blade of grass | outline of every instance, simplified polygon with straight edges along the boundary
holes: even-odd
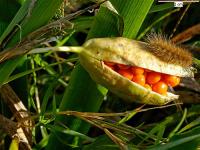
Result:
[[[40,66],[42,66],[40,67],[47,66],[44,68],[48,73],[49,74],[55,77],[57,76],[57,72],[50,66],[49,67],[48,62],[44,61],[40,56],[41,55],[36,55],[34,58],[35,63]],[[58,77],[58,81],[64,86],[66,87],[67,85],[67,83],[62,79]]]
[[[32,148],[32,150],[41,150],[42,149],[48,144],[49,136],[48,136],[44,138],[39,142],[39,143]]]
[[[22,60],[23,62],[23,56],[22,58],[18,58],[14,60],[16,61],[9,61],[5,63],[2,65],[0,65],[0,75],[1,73],[0,80],[0,86],[4,84],[7,79],[8,81],[8,79],[10,75],[15,69],[18,65],[19,64],[20,64]]]
[[[143,107],[145,106],[143,105],[140,107],[135,109],[129,113],[118,122],[118,124],[121,124],[127,122],[129,120],[139,112],[142,108]]]
[[[57,126],[47,125],[47,128],[51,129],[49,130],[54,130],[54,133],[56,131],[61,132],[65,134],[68,134],[74,136],[78,136],[82,138],[91,142],[95,141],[94,140],[94,139],[85,135],[75,131],[69,129],[63,128],[65,127]]]
[[[39,67],[34,69],[27,70],[23,72],[21,72],[11,76],[5,81],[4,82],[3,84],[5,84],[15,80],[22,77],[32,73],[46,68],[47,67],[51,67],[49,66],[53,67],[53,66],[61,64],[67,62],[73,62],[78,60],[75,58],[71,58],[73,59],[68,59],[64,61],[54,63],[42,66],[43,67]]]
[[[180,146],[181,146],[181,148],[181,149],[185,149],[185,147],[186,147],[188,142],[193,142],[191,141],[199,140],[200,134],[200,128],[198,127],[184,134],[177,135],[171,139],[171,141],[166,144],[162,145],[164,144],[161,144],[154,146],[150,148],[146,148],[149,150],[168,150],[174,148],[175,150],[175,147]],[[180,145],[184,145],[183,146],[182,146]],[[187,144],[185,145],[183,144]]]
[[[145,18],[148,13],[150,8],[153,3],[154,0],[145,0],[147,1],[141,0],[122,0],[124,1],[118,0],[111,0],[111,1],[115,8],[123,18],[124,20],[124,29],[123,36],[126,37],[131,38],[135,38]]]
[[[49,99],[52,95],[55,85],[55,83],[51,83],[48,87],[43,97],[41,108],[41,112],[40,115],[43,119],[44,116],[43,116],[46,110],[46,109]]]
[[[57,106],[56,103],[56,97],[57,96],[53,95],[52,107],[52,111],[54,115],[55,115],[57,111],[56,106]]]
[[[169,139],[175,135],[175,134],[179,129],[185,120],[187,116],[187,110],[185,107],[183,114],[183,115],[180,121],[176,127],[175,126],[174,130],[171,131],[168,137],[168,139]]]
[[[182,128],[178,133],[181,133],[194,127],[200,124],[200,118],[198,118],[196,119]]]

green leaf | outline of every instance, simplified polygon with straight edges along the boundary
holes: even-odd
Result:
[[[7,80],[8,80],[9,77],[16,67],[23,61],[23,56],[22,58],[18,58],[14,60],[16,61],[12,60],[8,61],[3,64],[0,64],[0,74],[1,72],[0,81],[0,86]]]
[[[94,140],[94,139],[78,132],[68,129],[64,128],[65,127],[58,126],[52,125],[54,126],[50,125],[47,125],[45,126],[54,132],[59,132],[63,133],[67,135],[77,136],[81,138],[90,142],[93,142]]]
[[[33,147],[32,150],[41,150],[42,149],[48,144],[49,136],[48,136],[44,138],[40,141],[40,142]]]
[[[41,67],[36,68],[24,71],[25,72],[22,72],[12,75],[6,80],[4,80],[4,84],[8,83],[15,80],[25,76],[34,72],[44,69],[44,70],[48,67],[53,67],[53,66],[61,64],[66,62],[70,62],[77,61],[77,60],[76,58],[72,58],[70,59],[66,59],[65,61],[53,63],[51,64],[42,65]],[[59,82],[59,79],[58,80]]]
[[[200,140],[199,142],[200,136],[200,127],[196,127],[198,128],[194,128],[194,129],[187,132],[183,134],[176,135],[172,138],[171,139],[169,142],[163,145],[152,146],[154,147],[147,149],[150,150],[168,150],[173,148],[174,149],[178,148],[181,149],[181,148],[184,149],[189,146],[194,145],[190,148],[195,149],[196,149],[199,144]]]
[[[102,6],[94,20],[93,25],[88,35],[87,39],[98,37],[105,37],[109,36],[110,37],[117,36],[121,36],[120,29],[121,28],[119,23],[121,18],[118,16],[117,18],[116,14],[113,13],[115,12],[111,12],[108,8]]]
[[[52,106],[52,111],[54,115],[55,115],[57,111],[56,108],[57,104],[56,106],[56,97],[57,96],[53,95]]]
[[[42,67],[46,66],[45,69],[49,74],[55,77],[57,76],[57,72],[49,65],[48,66],[48,62],[46,62],[46,61],[42,59],[40,55],[36,55],[34,58],[35,61],[37,65],[41,66]],[[66,84],[65,81],[60,78],[58,80],[62,85],[66,87],[67,86],[67,82]]]
[[[183,114],[183,115],[179,123],[178,124],[175,128],[173,128],[175,129],[170,132],[168,138],[170,139],[173,135],[174,137],[174,135],[179,129],[183,123],[186,119],[187,115],[186,117],[187,113],[187,109],[185,107]]]
[[[194,127],[195,126],[199,125],[200,123],[200,117],[199,117],[193,121],[189,123],[178,132],[179,133],[181,133]]]
[[[44,95],[42,102],[41,109],[41,113],[40,114],[42,118],[46,110],[46,108],[50,98],[52,95],[55,85],[55,81],[49,85]]]
[[[93,15],[92,17],[81,17],[76,19],[71,22],[74,23],[74,27],[76,31],[82,31],[88,28],[91,28],[92,24],[94,20],[94,19]]]
[[[146,16],[147,15],[150,8],[153,3],[154,0],[145,0],[147,1],[141,0],[122,0],[124,1],[118,0],[111,0],[113,5],[114,5],[115,9],[117,10],[124,20],[124,31],[123,36],[126,37],[131,38],[135,38]]]
[[[86,146],[84,146],[83,150],[95,150],[93,149],[98,150],[119,150],[119,147],[106,136],[104,134],[103,136],[99,136],[93,143]]]

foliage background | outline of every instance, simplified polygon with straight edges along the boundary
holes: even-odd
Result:
[[[5,122],[0,123],[1,131],[1,149],[17,149],[18,145],[22,149],[58,149],[81,149],[88,150],[96,149],[100,150],[131,149],[182,149],[188,147],[195,150],[199,145],[199,138],[200,134],[199,123],[199,93],[200,89],[198,77],[198,72],[196,74],[195,79],[188,79],[188,83],[184,83],[175,89],[177,93],[182,94],[181,100],[188,103],[183,105],[178,104],[166,107],[145,106],[141,108],[142,104],[127,104],[100,85],[97,85],[79,63],[78,59],[78,55],[71,53],[56,53],[52,52],[43,54],[27,55],[20,56],[4,61],[5,52],[10,51],[9,56],[13,53],[22,52],[26,49],[27,43],[31,45],[27,49],[48,46],[54,46],[71,45],[76,46],[81,45],[88,39],[99,37],[114,37],[121,36],[133,39],[144,40],[145,35],[151,32],[157,32],[165,34],[171,38],[192,26],[199,24],[199,3],[187,4],[182,8],[174,8],[172,3],[158,3],[152,0],[111,0],[103,4],[99,1],[79,0],[74,1],[50,0],[0,0],[0,44],[1,52],[0,56],[1,114],[8,119],[10,124],[15,123],[23,124],[23,131],[29,130],[24,139],[33,138],[24,145],[19,139],[11,138],[11,134],[5,126]],[[199,57],[199,26],[191,39],[184,42],[185,46],[189,47],[194,54],[196,67],[198,71]],[[57,24],[49,29],[40,31],[38,35],[32,37],[31,34],[43,26],[64,17],[66,21]],[[15,106],[15,102],[8,100],[12,96],[23,104],[28,113],[22,116],[18,115],[19,109],[26,110],[20,106]],[[26,125],[27,117],[33,121],[31,124]],[[85,113],[82,112],[101,112],[102,114]],[[65,112],[67,111],[79,111],[77,112]],[[119,114],[121,111],[126,113]],[[108,118],[107,114],[111,114]]]

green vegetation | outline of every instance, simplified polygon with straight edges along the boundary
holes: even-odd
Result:
[[[200,39],[200,25],[199,3],[186,3],[183,8],[174,8],[172,3],[157,3],[153,0],[113,0],[107,1],[97,0],[6,0],[0,0],[0,97],[1,101],[0,114],[0,149],[8,149],[13,150],[22,149],[31,149],[38,150],[42,149],[53,150],[57,149],[108,150],[127,150],[148,149],[152,150],[183,149],[195,149],[199,148],[200,142],[200,121],[199,117],[200,111],[200,91],[199,78],[200,57],[199,53]],[[196,69],[194,78],[184,78],[180,85],[171,90],[176,94],[180,96],[179,100],[162,106],[153,106],[145,104],[131,103],[127,103],[104,87],[96,83],[92,79],[80,63],[78,54],[67,52],[57,52],[49,50],[48,52],[31,54],[31,50],[38,48],[69,46],[79,47],[86,41],[93,38],[108,37],[124,37],[137,40],[145,41],[145,36],[153,32],[160,33],[167,36],[175,43],[182,44],[182,47],[187,48],[193,54],[194,66]]]

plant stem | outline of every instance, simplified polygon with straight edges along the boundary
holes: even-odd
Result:
[[[51,52],[69,52],[80,53],[83,49],[84,51],[84,48],[80,46],[75,47],[73,46],[74,47],[62,46],[60,47],[52,47],[38,48],[32,50],[27,53],[30,54],[40,53]]]

